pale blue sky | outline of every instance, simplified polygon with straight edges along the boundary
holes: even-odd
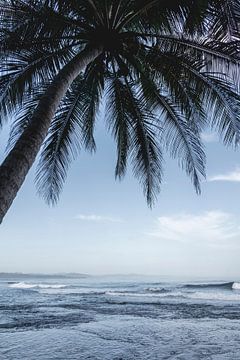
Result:
[[[178,167],[177,162],[166,158],[164,183],[158,201],[152,211],[148,208],[138,183],[132,176],[130,169],[125,179],[120,183],[114,179],[115,145],[100,122],[97,132],[97,153],[92,156],[83,152],[71,168],[61,199],[56,207],[50,208],[38,197],[33,183],[34,175],[32,171],[0,228],[0,271],[13,272],[78,272],[96,274],[123,273],[156,274],[160,275],[240,279],[239,259],[240,255],[240,210],[239,206],[240,184],[240,153],[223,147],[214,136],[205,135],[208,164],[207,168],[209,181],[202,183],[202,196],[196,195],[190,181]],[[2,157],[6,135],[2,135],[0,152]]]

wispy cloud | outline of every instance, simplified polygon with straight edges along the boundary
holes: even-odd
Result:
[[[240,182],[240,168],[236,168],[235,170],[224,174],[219,174],[211,176],[208,179],[209,182],[216,181],[236,182]]]
[[[203,132],[201,135],[202,140],[207,143],[211,143],[216,142],[218,141],[218,137],[217,137],[216,133],[212,132]]]
[[[165,240],[170,240],[187,243],[196,243],[201,244],[203,241],[211,246],[230,245],[229,243],[233,241],[240,245],[239,239],[240,235],[240,228],[237,219],[231,214],[220,211],[209,211],[198,215],[188,214],[179,214],[171,216],[162,216],[157,219],[154,230],[149,234],[155,237]]]
[[[93,214],[88,215],[84,214],[79,214],[75,216],[75,219],[84,221],[101,222],[110,222],[117,223],[122,222],[124,221],[120,218],[113,217],[107,216],[105,216]]]

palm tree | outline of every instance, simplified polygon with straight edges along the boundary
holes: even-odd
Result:
[[[167,149],[173,158],[178,158],[181,166],[192,179],[197,192],[200,192],[200,178],[204,175],[205,158],[200,135],[206,125],[216,129],[226,145],[239,143],[239,100],[237,84],[239,60],[237,51],[240,8],[237,0],[181,0],[177,1],[147,0],[0,0],[0,54],[1,58],[0,87],[0,107],[1,119],[14,118],[9,143],[9,153],[0,168],[0,223],[11,205],[43,143],[37,174],[37,185],[39,193],[50,203],[56,202],[62,189],[69,163],[78,153],[79,149],[83,147],[91,151],[95,151],[94,127],[102,98],[105,105],[108,126],[117,143],[117,161],[115,174],[119,179],[124,176],[128,159],[132,162],[135,176],[139,178],[150,206],[160,188],[162,176],[162,150]]]

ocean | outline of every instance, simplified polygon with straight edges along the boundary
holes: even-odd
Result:
[[[103,276],[57,275],[53,276],[41,275],[0,274],[0,360],[49,360],[54,359],[69,360],[89,359],[110,360],[199,359],[231,360],[240,359],[240,283],[221,281],[168,281],[155,277],[127,276]]]

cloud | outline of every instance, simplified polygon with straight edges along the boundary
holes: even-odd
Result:
[[[171,216],[162,216],[157,219],[154,231],[149,234],[162,240],[175,241],[185,243],[196,243],[201,244],[203,243],[215,246],[229,245],[229,242],[235,242],[240,245],[240,230],[237,219],[231,214],[220,211],[209,211],[198,215],[188,214],[179,214]]]
[[[211,143],[216,142],[218,141],[218,137],[217,137],[216,133],[212,132],[203,132],[201,135],[202,140],[207,143]]]
[[[99,215],[93,214],[87,215],[83,214],[79,214],[75,216],[75,219],[84,221],[101,222],[110,222],[117,223],[122,222],[122,219],[113,217]]]
[[[223,174],[219,174],[212,176],[211,175],[208,179],[209,182],[216,181],[236,182],[240,182],[240,168],[236,168],[234,171]]]

